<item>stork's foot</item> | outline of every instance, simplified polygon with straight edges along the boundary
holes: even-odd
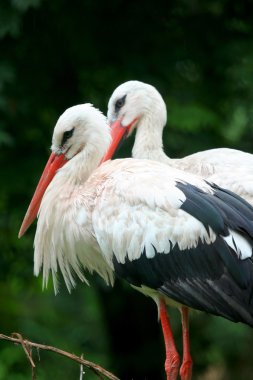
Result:
[[[183,361],[183,362],[180,368],[180,374],[181,380],[191,380],[192,378],[192,367],[193,365],[191,357],[190,356],[187,360]]]
[[[178,354],[176,352],[167,356],[165,363],[165,369],[167,377],[167,380],[176,380],[178,375],[180,362],[180,358]]]

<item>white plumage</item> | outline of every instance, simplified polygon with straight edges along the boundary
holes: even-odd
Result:
[[[155,251],[169,253],[171,244],[173,248],[177,244],[181,250],[197,246],[199,240],[210,243],[215,238],[211,229],[207,231],[201,222],[180,208],[186,199],[185,194],[176,187],[176,182],[185,182],[193,184],[206,192],[212,193],[211,188],[203,181],[162,164],[148,160],[140,160],[124,159],[104,164],[101,168],[96,170],[96,175],[103,171],[110,172],[109,186],[105,185],[103,192],[97,199],[93,214],[93,225],[95,234],[107,261],[111,264],[114,254],[119,263],[124,263],[127,257],[132,261],[138,259],[145,248],[147,257],[154,257]]]

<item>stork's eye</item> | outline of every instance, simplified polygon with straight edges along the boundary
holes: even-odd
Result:
[[[115,112],[117,112],[121,109],[119,108],[122,108],[125,103],[126,95],[124,95],[124,96],[116,101],[115,106]]]
[[[72,137],[74,130],[74,128],[70,129],[72,130],[66,131],[63,133],[63,137],[61,142],[61,146],[62,146],[66,143],[68,139]]]

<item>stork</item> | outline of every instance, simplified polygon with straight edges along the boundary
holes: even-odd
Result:
[[[177,305],[186,315],[189,307],[253,326],[253,263],[252,258],[253,236],[253,207],[236,195],[193,175],[158,162],[142,159],[125,159],[109,161],[97,168],[107,150],[116,144],[110,141],[110,133],[104,116],[89,104],[73,106],[64,112],[55,126],[52,141],[52,153],[45,168],[20,229],[19,236],[23,235],[38,213],[38,220],[34,243],[34,274],[43,273],[43,285],[47,284],[51,272],[56,292],[58,288],[57,275],[59,269],[69,290],[75,285],[76,277],[87,283],[84,270],[95,271],[109,284],[113,285],[114,275],[124,278],[134,287],[154,299],[158,306],[162,320],[166,319],[165,304]],[[179,368],[179,357],[172,339],[166,341],[167,354],[165,364],[167,380],[176,380]],[[191,380],[191,365],[187,362],[189,355],[185,351],[180,373],[182,380]],[[188,348],[187,326],[184,326],[185,336],[185,348]],[[171,335],[170,329],[165,330],[165,338]]]
[[[181,159],[172,159],[165,154],[163,148],[162,136],[163,130],[167,120],[167,112],[166,105],[161,95],[156,88],[148,84],[138,81],[128,81],[117,87],[110,98],[108,105],[108,122],[110,123],[115,143],[107,153],[111,157],[119,142],[123,136],[130,136],[134,129],[136,129],[136,134],[132,154],[134,158],[143,158],[155,160],[166,164],[184,171],[198,175],[225,188],[229,189],[241,196],[253,205],[253,155],[248,153],[233,149],[221,148],[208,150],[196,153],[185,157]],[[185,330],[184,326],[188,326],[188,313],[184,311],[182,315],[183,338],[185,335]],[[168,324],[163,325],[163,319],[161,319],[163,330],[171,328]],[[188,347],[188,361],[190,367],[191,361]],[[188,339],[183,341],[187,343]]]
[[[162,162],[178,169],[198,175],[210,182],[213,182],[236,193],[241,196],[253,205],[253,155],[239,150],[224,148],[219,148],[198,152],[180,159],[173,159],[164,154],[162,138],[163,130],[167,120],[167,112],[166,105],[162,97],[155,87],[139,81],[129,81],[122,84],[115,89],[108,103],[108,120],[111,125],[113,130],[112,134],[118,134],[118,140],[121,139],[123,133],[129,136],[135,128],[136,134],[132,154],[134,158],[144,158]]]

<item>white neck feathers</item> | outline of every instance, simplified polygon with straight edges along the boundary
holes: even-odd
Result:
[[[136,129],[137,129],[136,134],[134,145],[132,151],[132,155],[134,158],[149,159],[168,163],[169,158],[166,155],[163,150],[163,143],[162,139],[163,129],[166,123],[167,115],[166,107],[163,100],[160,96],[156,99],[152,98],[151,107],[147,107],[144,114],[140,119]]]

